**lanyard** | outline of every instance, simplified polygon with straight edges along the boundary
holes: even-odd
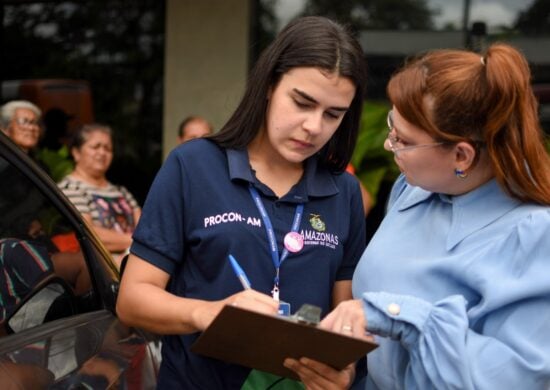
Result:
[[[263,220],[269,242],[272,260],[276,271],[274,279],[274,285],[272,293],[274,299],[279,300],[279,277],[280,267],[284,260],[288,257],[289,251],[285,246],[282,253],[279,257],[279,252],[277,247],[277,243],[274,230],[268,215],[258,192],[252,184],[250,184],[249,189],[252,197]],[[295,213],[292,225],[291,232],[297,232],[301,222],[304,208],[304,204],[300,203],[296,207]]]

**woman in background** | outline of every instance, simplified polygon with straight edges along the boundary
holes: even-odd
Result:
[[[132,195],[124,186],[113,184],[107,180],[106,173],[110,166],[113,159],[112,131],[109,126],[98,124],[88,124],[79,129],[75,134],[69,149],[75,162],[75,170],[57,184],[82,215],[92,226],[105,246],[113,255],[117,263],[120,255],[130,247],[132,234],[141,214],[141,209]]]

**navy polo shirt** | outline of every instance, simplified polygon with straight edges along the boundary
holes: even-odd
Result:
[[[327,314],[331,307],[332,287],[335,281],[351,279],[355,267],[365,247],[365,222],[360,191],[357,180],[348,174],[334,175],[318,166],[315,156],[307,160],[303,177],[285,196],[279,198],[266,186],[259,182],[250,166],[246,150],[223,149],[208,139],[198,139],[187,142],[173,150],[155,178],[143,208],[143,213],[134,234],[131,252],[170,274],[171,278],[168,290],[176,295],[205,300],[221,300],[243,289],[227,258],[230,253],[237,259],[250,280],[252,288],[267,294],[272,290],[275,271],[264,223],[249,190],[250,183],[256,187],[273,226],[281,254],[284,235],[290,231],[297,204],[304,203],[304,213],[298,230],[304,238],[304,248],[297,253],[290,253],[280,268],[280,299],[290,303],[292,312],[297,311],[304,302],[322,307],[323,316]],[[250,369],[195,355],[188,350],[199,334],[166,336],[163,341],[163,361],[159,380],[161,388],[211,388],[240,389]]]

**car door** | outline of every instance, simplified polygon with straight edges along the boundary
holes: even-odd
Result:
[[[11,143],[9,139],[0,132],[0,383],[2,389],[17,388],[44,388],[143,389],[155,387],[158,362],[149,348],[149,339],[144,333],[127,327],[118,320],[115,314],[116,294],[118,290],[118,274],[109,254],[70,203],[38,165]]]

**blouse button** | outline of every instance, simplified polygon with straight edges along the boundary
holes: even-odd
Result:
[[[387,310],[390,314],[396,316],[400,314],[400,307],[399,305],[395,303],[392,303],[388,305]]]

